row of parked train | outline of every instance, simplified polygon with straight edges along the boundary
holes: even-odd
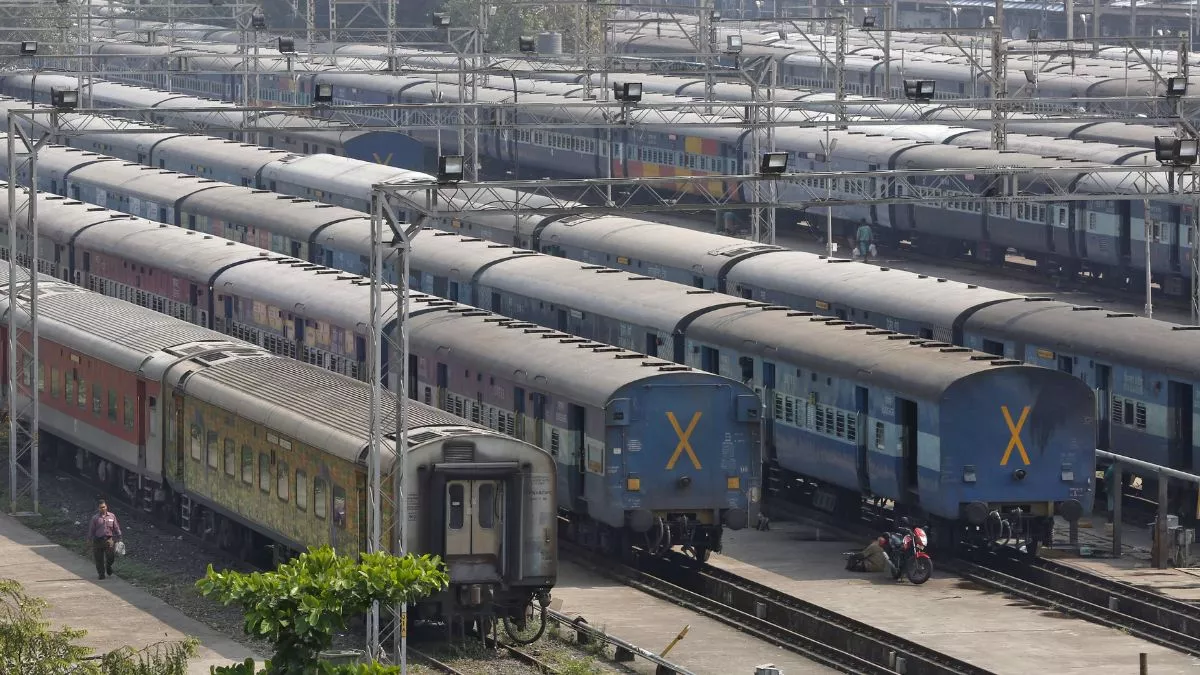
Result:
[[[855,263],[822,261],[815,256],[697,232],[682,241],[674,230],[635,219],[617,216],[557,218],[472,215],[462,220],[429,220],[434,226],[453,227],[466,234],[760,300],[775,302],[982,350],[1066,371],[1087,382],[1098,394],[1099,447],[1187,470],[1195,467],[1198,444],[1194,434],[1192,393],[1200,375],[1187,367],[1193,335],[1169,325],[1051,302],[1025,314],[1028,301],[1013,295],[922,279],[892,269],[888,284],[879,283],[880,268]],[[201,166],[203,177],[289,193],[366,211],[372,184],[390,179],[419,180],[422,175],[340,157],[324,156],[298,157],[243,144],[147,128],[147,135],[132,134],[83,136],[69,139],[73,144],[155,166],[191,173]],[[333,246],[321,231],[289,238],[256,233],[256,219],[234,220],[228,234],[322,264],[362,272],[365,268],[364,233],[355,245]],[[157,202],[149,189],[137,198],[141,212],[168,221],[175,219],[174,204]],[[984,310],[1009,313],[974,331],[967,331],[968,321]],[[764,278],[756,281],[751,274],[757,269]],[[895,275],[910,280],[901,285]]]
[[[824,508],[856,510],[863,493],[894,501],[899,509],[937,520],[945,536],[1024,536],[1032,546],[1045,537],[1053,513],[1075,520],[1090,506],[1095,426],[1093,393],[1073,377],[941,342],[598,266],[428,230],[417,237],[411,262],[414,286],[513,317],[509,321],[447,303],[413,302],[407,394],[542,446],[558,461],[560,508],[572,518],[573,536],[607,549],[632,542],[653,549],[680,544],[700,557],[719,549],[722,527],[746,527],[760,501],[760,438],[770,463],[806,485]],[[367,251],[368,218],[358,212],[108,158],[72,148],[46,148],[39,157],[39,186],[72,199],[50,198],[39,207],[43,271],[261,344],[271,350],[354,376],[365,377],[369,292],[361,277],[339,273],[321,263],[338,259],[360,274]],[[173,227],[93,209],[75,199],[104,204],[183,226]],[[221,234],[270,246],[276,253],[219,238]],[[474,323],[448,321],[445,317],[473,317]]]
[[[1191,201],[1186,196],[1164,194],[1172,188],[1164,176],[1141,180],[1134,170],[1155,162],[1144,129],[1117,123],[1076,122],[1070,129],[1073,141],[1030,133],[1009,135],[1010,152],[989,151],[989,133],[971,128],[922,124],[889,126],[864,122],[831,134],[838,146],[825,154],[823,129],[791,127],[776,130],[776,147],[789,151],[792,170],[855,170],[940,168],[1061,167],[1077,161],[1131,166],[1131,173],[1090,173],[1083,167],[1074,178],[1033,175],[1022,181],[1022,189],[1034,195],[1068,183],[1075,192],[1097,194],[1097,200],[984,205],[942,183],[928,188],[946,201],[887,205],[844,205],[836,209],[837,228],[849,232],[864,222],[873,225],[878,241],[904,241],[944,258],[967,254],[997,263],[1010,251],[1018,252],[1050,274],[1087,274],[1118,286],[1142,284],[1147,223],[1154,277],[1166,293],[1181,295],[1189,288]],[[480,153],[499,168],[538,175],[626,176],[753,173],[757,166],[744,130],[734,120],[725,129],[688,126],[683,134],[664,129],[618,132],[610,139],[597,129],[481,130]],[[366,103],[453,101],[457,91],[454,77],[309,72],[281,59],[277,64],[260,61],[260,98],[266,103],[306,101],[314,82],[330,82],[336,101]],[[425,127],[412,129],[412,136],[379,131],[350,130],[333,125],[321,143],[303,133],[259,132],[259,140],[296,152],[331,151],[369,161],[395,160],[413,168],[428,165],[435,145],[450,153],[459,147],[456,135]],[[169,112],[172,106],[218,107],[218,102],[166,95],[156,98],[148,91],[103,82],[92,89],[96,106],[160,106],[149,119],[178,126],[213,117]],[[189,64],[208,73],[173,73],[171,86],[194,93],[240,99],[243,80],[239,57],[191,55]],[[832,181],[793,181],[779,186],[780,199],[800,201],[880,195],[885,188],[876,178],[860,178]],[[521,101],[558,101],[580,96],[579,84],[523,79],[515,84]],[[645,96],[659,103],[680,100],[679,88],[703,85],[681,79],[645,77],[651,88],[662,92]],[[3,93],[28,97],[35,79],[29,74],[6,77]],[[116,44],[99,48],[140,53],[127,65],[147,70],[144,52],[161,53],[165,48]],[[479,89],[478,100],[511,101],[514,93],[506,83]],[[815,101],[812,109],[784,113],[787,118],[824,119],[827,102]],[[50,87],[67,85],[44,73],[35,80],[42,97]],[[662,119],[662,113],[646,109],[630,113],[643,124]],[[1062,121],[1046,121],[1046,133],[1066,133]],[[961,179],[978,188],[991,177],[981,174]],[[1139,196],[1147,191],[1158,193],[1146,209]],[[785,229],[804,214],[784,214]],[[1028,131],[1039,131],[1043,122],[1029,121]],[[363,112],[362,123],[378,122]]]
[[[119,299],[99,294],[44,275],[39,282],[39,363],[22,363],[24,385],[39,396],[44,456],[120,490],[143,498],[145,511],[167,513],[179,524],[259,563],[266,550],[284,554],[326,544],[350,554],[368,551],[368,502],[368,387],[360,381],[273,353],[256,344]],[[415,619],[462,620],[502,619],[512,628],[524,623],[532,602],[546,603],[557,576],[555,508],[557,484],[555,460],[544,449],[416,401],[408,406],[404,490],[410,497],[409,525],[404,532],[406,549],[442,554],[452,581],[447,589],[414,606]],[[0,266],[0,312],[9,312],[9,266]],[[76,207],[78,225],[117,216]],[[393,462],[399,441],[393,435],[382,450],[384,466]],[[3,353],[0,362],[7,370],[10,353]],[[383,478],[383,489],[391,490],[390,478]],[[7,340],[7,322],[0,333]]]

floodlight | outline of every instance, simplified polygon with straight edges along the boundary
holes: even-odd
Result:
[[[450,28],[450,16],[444,13],[434,13],[432,17],[432,25],[436,28]]]
[[[1035,28],[1031,28],[1028,32],[1028,41],[1036,41],[1040,38],[1040,33],[1039,29]]]
[[[729,35],[727,38],[726,54],[738,54],[742,51],[743,43],[741,35]]]
[[[523,53],[532,53],[536,52],[536,46],[534,37],[524,36],[520,36],[518,41],[519,45],[519,51]]]
[[[255,30],[262,30],[266,29],[266,24],[265,15],[258,13],[256,13],[251,16],[251,28]]]
[[[1028,83],[1037,85],[1037,74],[1035,70],[1029,69],[1025,69],[1023,72]]]
[[[437,178],[438,183],[456,183],[461,181],[464,176],[464,157],[461,155],[441,155],[439,159]]]
[[[639,82],[627,82],[623,83],[614,83],[614,98],[619,101],[627,103],[634,103],[639,102],[642,98],[642,84]]]
[[[313,99],[314,103],[323,103],[327,104],[333,102],[333,94],[332,85],[328,83],[316,83],[314,88]]]
[[[936,85],[934,81],[930,80],[904,80],[904,90],[906,98],[915,101],[930,101],[934,98],[936,90]]]
[[[38,41],[22,41],[20,44],[20,51],[21,55],[29,56],[36,55],[38,48]]]
[[[1180,76],[1176,76],[1167,78],[1166,85],[1166,97],[1181,97],[1187,94],[1188,82],[1186,77]]]
[[[1181,167],[1191,166],[1196,163],[1199,143],[1194,139],[1182,139],[1170,136],[1160,136],[1155,138],[1155,157],[1162,165]]]
[[[278,40],[278,52],[288,54],[296,52],[295,47],[294,39],[289,37],[280,37]]]
[[[779,175],[786,171],[789,157],[787,152],[767,152],[762,155],[760,165],[759,173],[767,175]]]
[[[783,30],[779,30],[778,32],[777,30],[778,37],[780,41],[786,41],[787,37],[787,33]]]
[[[77,108],[78,104],[78,90],[70,89],[61,89],[51,88],[51,102],[52,106],[59,110],[73,110]]]
[[[872,15],[864,15],[862,23],[862,28],[867,29],[875,27],[876,17]]]
[[[710,14],[710,20],[714,22],[719,22],[722,17],[721,12],[717,11],[712,11]]]

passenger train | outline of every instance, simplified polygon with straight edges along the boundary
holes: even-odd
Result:
[[[619,355],[642,359],[641,370],[660,359],[726,376],[724,388],[742,380],[747,394],[737,396],[736,420],[756,422],[760,396],[765,402],[768,458],[792,483],[802,480],[822,508],[853,510],[864,493],[893,500],[899,509],[948,523],[968,524],[967,534],[1009,532],[1037,546],[1054,511],[1073,521],[1090,505],[1095,427],[1093,394],[1075,378],[930,340],[724,295],[441,233],[427,232],[416,238],[412,265],[414,285],[537,324],[512,324],[523,332],[427,328],[417,309],[409,338],[420,360],[475,359],[528,357],[480,373],[494,381],[504,372],[547,372],[536,388],[578,397],[581,383],[554,373],[578,374],[587,383],[624,370],[597,362],[598,369],[573,348],[559,360],[550,341],[562,331],[614,345]],[[185,229],[161,228],[99,212],[81,220],[84,204],[54,201],[39,208],[48,271],[204,322],[286,354],[359,375],[364,374],[364,327],[369,298],[361,280],[299,259],[271,254]],[[240,223],[256,223],[259,241],[320,258],[318,249],[363,252],[366,219],[341,209],[280,200],[278,196],[127,165],[71,150],[47,150],[43,179],[85,199],[100,196],[126,209],[126,196],[167,189],[175,221],[202,232],[243,234]],[[732,488],[752,475],[738,475],[739,438],[705,428],[711,391],[690,398],[672,381],[662,410],[678,438],[667,435],[656,452],[672,451],[665,476],[625,474],[652,498],[697,487],[705,466],[718,458]],[[505,427],[505,384],[487,385],[452,366],[437,371],[436,382],[453,392],[452,402]],[[635,452],[633,440],[618,441],[609,431],[607,445],[587,439],[585,477],[595,457]],[[1031,455],[977,460],[976,447],[1008,444],[1015,435]],[[652,424],[657,404],[632,401],[630,424]],[[572,494],[571,469],[586,454],[583,448],[560,466],[563,494]],[[612,398],[598,413],[619,427],[622,405]],[[1028,435],[1005,423],[1005,409],[1029,418]],[[558,412],[567,449],[576,405]],[[732,500],[724,524],[743,527],[746,512]],[[409,383],[409,394],[430,401],[431,387],[423,380]],[[700,558],[720,543],[683,540]],[[547,438],[524,436],[560,452],[558,429]],[[539,344],[506,346],[504,334]],[[653,524],[652,533],[675,531],[669,521]],[[82,164],[69,172],[55,168],[64,159]],[[640,535],[649,522],[628,521]],[[235,219],[228,209],[234,203],[245,212]],[[579,424],[593,408],[579,405]],[[432,375],[426,366],[413,363],[412,371]],[[971,429],[959,426],[960,419],[976,419]],[[947,536],[965,533],[961,528],[946,527]],[[188,294],[160,289],[195,288]],[[981,422],[984,407],[996,414]],[[488,405],[502,406],[497,418]]]
[[[553,217],[476,214],[457,222],[430,222],[468,235],[704,288],[821,313],[1067,371],[1091,385],[1098,396],[1099,448],[1191,471],[1200,463],[1200,438],[1195,436],[1193,389],[1200,383],[1200,372],[1190,368],[1193,334],[1167,324],[1056,303],[1032,305],[1019,296],[842,260],[828,261],[810,254],[695,231],[682,238],[676,228],[620,216]],[[300,200],[296,209],[260,208],[250,196],[238,197],[212,186],[185,199],[184,182],[171,174],[144,172],[135,179],[87,154],[76,152],[77,162],[66,156],[57,175],[47,168],[41,175],[40,186],[51,191],[90,198],[111,206],[266,247],[278,253],[357,273],[366,271],[367,222]],[[365,210],[372,184],[400,171],[329,156],[297,157],[229,141],[161,132],[148,142],[129,134],[101,136],[126,160],[139,160],[185,172],[196,163],[188,159],[189,151],[213,161],[204,178],[270,189],[258,181],[267,169],[279,178],[276,189]],[[986,325],[972,320],[985,307],[994,315],[1011,309],[1012,331],[1001,321]],[[1047,310],[1040,317],[1055,317],[1049,326],[1024,321],[1021,313],[1026,306]],[[335,176],[339,195],[314,191]],[[211,217],[195,213],[203,205],[224,210]],[[1140,348],[1145,339],[1155,343],[1153,351]],[[49,149],[44,155],[46,168],[55,156]],[[67,175],[75,179],[68,192]]]
[[[39,363],[23,362],[23,384],[38,391],[43,440],[39,450],[52,462],[98,479],[112,491],[125,490],[146,512],[159,512],[191,531],[246,559],[260,562],[265,549],[284,557],[312,546],[330,545],[344,555],[368,550],[368,388],[364,383],[271,353],[263,347],[47,276],[39,283]],[[536,599],[547,605],[557,574],[555,512],[556,464],[547,451],[415,401],[406,411],[407,459],[413,469],[403,477],[410,504],[405,550],[440,555],[448,567],[450,587],[415,605],[415,618],[436,620],[499,618],[524,621],[527,607]],[[0,265],[0,311],[9,312],[9,267]],[[382,450],[384,466],[395,460],[396,439],[391,435]],[[0,360],[7,369],[8,352]]]

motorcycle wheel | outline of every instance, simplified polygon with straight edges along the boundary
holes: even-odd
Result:
[[[907,564],[906,575],[907,579],[914,585],[919,585],[924,583],[930,579],[932,574],[932,561],[927,558],[914,558]]]

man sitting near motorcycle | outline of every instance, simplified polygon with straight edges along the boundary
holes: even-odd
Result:
[[[885,533],[872,542],[862,551],[851,556],[847,563],[847,570],[872,573],[887,572],[892,573],[894,569],[893,565],[886,551],[889,534]]]

